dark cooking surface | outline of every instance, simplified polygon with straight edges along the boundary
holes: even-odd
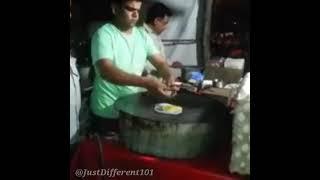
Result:
[[[180,93],[175,97],[171,99],[165,98],[154,97],[145,93],[139,93],[131,95],[120,98],[116,101],[115,106],[119,111],[141,118],[149,120],[165,122],[191,123],[200,122],[206,122],[223,119],[225,115],[227,110],[225,106],[221,103],[213,99],[208,98],[204,96],[201,96],[189,93]],[[183,112],[178,115],[171,115],[161,114],[153,110],[156,103],[168,103],[181,106],[183,108]]]

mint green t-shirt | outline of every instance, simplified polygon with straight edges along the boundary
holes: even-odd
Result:
[[[152,40],[146,32],[141,28],[134,27],[130,35],[122,33],[119,29],[112,24],[108,23],[97,30],[92,37],[91,50],[92,59],[94,66],[100,59],[107,59],[111,61],[114,66],[130,74],[141,75],[147,60],[151,56],[159,53]],[[93,113],[99,116],[107,118],[118,118],[119,115],[114,106],[115,101],[120,97],[138,92],[141,88],[130,86],[123,86],[114,84],[102,78],[97,67],[95,66],[96,77],[94,83],[93,90],[91,96],[90,106]]]

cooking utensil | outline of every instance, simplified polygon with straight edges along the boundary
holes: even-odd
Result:
[[[187,159],[195,157],[205,153],[214,153],[215,148],[218,148],[221,143],[225,143],[226,133],[231,133],[231,127],[225,119],[227,112],[226,106],[216,100],[194,94],[192,93],[180,92],[174,97],[169,99],[165,98],[151,96],[144,93],[135,94],[123,97],[117,100],[115,104],[116,109],[120,111],[120,137],[122,141],[130,150],[141,153],[160,157],[176,159]],[[183,113],[175,115],[158,113],[154,109],[154,105],[160,103],[168,103],[183,107]]]

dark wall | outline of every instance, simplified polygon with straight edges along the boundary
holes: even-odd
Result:
[[[216,4],[215,11],[213,11],[213,17],[212,29],[216,32],[249,32],[250,30],[250,0],[219,0],[221,1],[216,1]]]
[[[83,22],[86,26],[89,22],[96,21],[102,21],[111,20],[112,16],[112,12],[110,6],[110,0],[77,0],[81,3],[80,4],[82,11]]]

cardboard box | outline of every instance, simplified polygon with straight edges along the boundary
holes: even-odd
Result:
[[[204,73],[205,79],[209,80],[213,80],[216,79],[223,80],[224,84],[224,85],[232,83],[238,83],[242,77],[243,71],[243,70],[227,68],[219,67],[214,67],[206,66]]]

